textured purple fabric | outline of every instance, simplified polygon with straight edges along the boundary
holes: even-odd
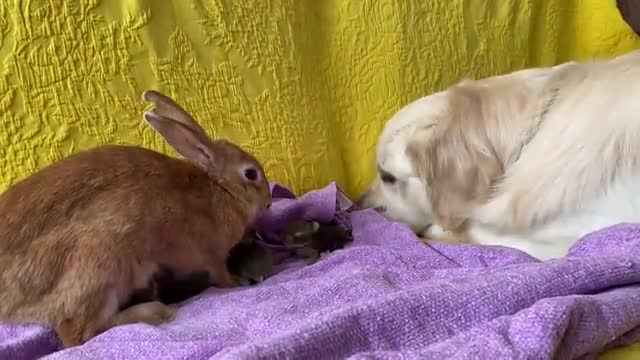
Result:
[[[405,226],[388,222],[372,210],[348,213],[353,229],[354,242],[346,248],[329,254],[313,265],[304,267],[298,262],[258,286],[228,290],[213,289],[182,304],[174,321],[159,327],[137,324],[114,328],[82,346],[54,353],[57,343],[51,331],[37,327],[0,327],[0,359],[24,359],[48,353],[52,359],[325,359],[349,357],[353,359],[564,359],[590,356],[607,346],[638,340],[640,314],[640,226],[620,225],[590,235],[575,245],[567,258],[542,263],[518,251],[506,248],[440,244],[424,245]],[[273,192],[287,198],[274,203],[275,220],[281,221],[290,215],[329,221],[335,213],[338,189],[333,184],[295,200],[287,190],[276,186]]]

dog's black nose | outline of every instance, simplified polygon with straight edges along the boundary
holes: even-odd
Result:
[[[358,198],[356,202],[356,206],[360,208],[366,208],[368,207],[368,203],[369,191],[366,191]]]
[[[356,202],[356,206],[361,209],[365,209],[372,208],[379,213],[383,213],[382,214],[386,212],[386,206],[373,203],[372,203],[369,190],[368,192],[363,193],[360,197]]]

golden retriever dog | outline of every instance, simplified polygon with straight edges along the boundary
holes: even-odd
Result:
[[[358,201],[360,206],[378,209],[388,219],[407,224],[417,233],[431,239],[506,246],[521,250],[541,259],[562,257],[576,240],[593,231],[618,223],[640,221],[640,50],[611,59],[583,62],[569,62],[553,67],[528,69],[475,81],[464,80],[442,91],[419,99],[402,108],[388,121],[379,138],[376,151],[377,175],[370,187]]]

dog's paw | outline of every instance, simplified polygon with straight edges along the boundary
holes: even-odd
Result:
[[[428,239],[436,240],[440,240],[442,238],[446,237],[449,232],[445,231],[442,227],[436,224],[432,224],[432,225],[427,228],[427,229],[423,231],[422,236]]]
[[[436,224],[433,224],[426,229],[422,234],[422,238],[427,241],[431,240],[449,243],[456,244],[461,244],[469,242],[467,238],[464,234],[460,233],[456,233],[444,230],[442,227]]]

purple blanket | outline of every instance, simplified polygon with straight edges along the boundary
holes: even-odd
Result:
[[[350,221],[355,241],[345,249],[329,254],[313,265],[304,267],[298,261],[258,286],[228,290],[212,289],[182,304],[174,321],[159,327],[137,324],[114,328],[79,347],[57,352],[57,340],[50,330],[32,326],[18,327],[0,326],[0,359],[28,359],[48,354],[50,359],[312,359],[316,358],[387,359],[563,359],[589,357],[606,347],[638,340],[640,324],[640,226],[621,225],[592,234],[575,245],[567,258],[543,263],[515,250],[504,248],[420,243],[407,227],[386,221],[373,210],[339,213]],[[289,216],[301,216],[326,221],[333,219],[341,192],[332,184],[297,200],[284,188],[274,187],[274,197],[283,198],[273,204],[276,218],[281,220]]]

